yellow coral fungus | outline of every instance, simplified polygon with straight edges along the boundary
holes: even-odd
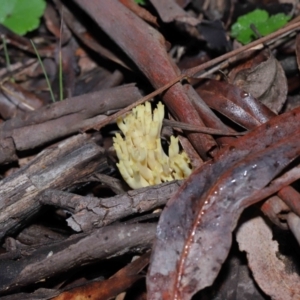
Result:
[[[148,101],[144,105],[140,105],[133,109],[131,113],[127,115],[124,119],[119,119],[117,123],[125,137],[124,140],[118,132],[114,138],[114,147],[116,151],[119,161],[117,165],[122,176],[131,188],[135,189],[168,181],[186,178],[191,172],[190,161],[185,151],[179,152],[178,138],[171,136],[169,148],[169,156],[166,155],[161,146],[160,135],[164,113],[164,106],[160,101],[157,106],[152,115],[151,105]]]

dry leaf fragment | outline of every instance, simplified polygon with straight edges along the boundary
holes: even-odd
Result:
[[[260,54],[244,64],[237,67],[238,70],[234,69],[229,76],[232,84],[236,85],[249,93],[271,109],[273,112],[278,113],[281,109],[286,100],[287,94],[287,80],[283,68],[271,53],[267,54],[267,58],[265,52],[260,53]]]
[[[252,129],[261,124],[266,122],[276,115],[259,101],[251,94],[246,92],[235,85],[215,80],[208,80],[196,90],[200,95],[202,99],[206,102],[208,106],[226,116],[233,121],[241,126],[248,129]]]
[[[300,277],[295,273],[287,273],[285,264],[277,257],[278,247],[278,243],[272,239],[272,234],[271,230],[262,217],[257,217],[242,224],[237,233],[237,240],[241,251],[246,251],[249,264],[255,280],[262,290],[274,300],[300,300]]]

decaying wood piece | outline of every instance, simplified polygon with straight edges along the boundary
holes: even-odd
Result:
[[[156,224],[119,224],[101,228],[87,234],[86,233],[72,236],[65,241],[43,247],[36,251],[29,257],[17,261],[7,260],[0,260],[0,266],[1,270],[0,277],[0,292],[5,292],[16,289],[17,287],[29,285],[79,266],[115,256],[121,255],[130,251],[141,251],[150,248],[155,236]]]
[[[4,235],[9,233],[24,225],[24,222],[36,213],[40,207],[39,203],[35,198],[38,193],[50,188],[65,189],[69,188],[77,182],[96,171],[103,171],[107,168],[106,159],[104,156],[104,149],[98,145],[87,134],[80,134],[64,141],[55,146],[48,148],[43,151],[27,165],[21,168],[20,170],[0,181],[0,238],[2,239]]]
[[[56,190],[47,190],[37,196],[43,204],[54,205],[68,210],[73,214],[67,221],[69,226],[76,231],[87,231],[92,229],[92,228],[105,226],[117,220],[131,215],[132,214],[145,212],[166,204],[169,198],[178,190],[181,181],[177,181],[173,182],[169,182],[154,186],[129,191],[123,194],[108,198],[86,197],[69,193]]]
[[[86,126],[95,118],[106,118],[105,114],[110,111],[122,108],[132,103],[141,97],[139,90],[132,84],[125,86],[104,90],[75,97],[51,104],[38,110],[24,114],[20,117],[9,120],[0,125],[0,163],[9,162],[17,159],[15,152],[34,148],[43,145],[56,139],[61,138],[80,131],[80,129]]]

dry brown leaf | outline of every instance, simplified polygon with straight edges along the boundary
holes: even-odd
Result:
[[[266,54],[261,52],[258,56],[248,61],[242,66],[238,67],[239,71],[233,70],[229,75],[231,82],[249,93],[271,109],[273,112],[278,113],[281,109],[286,100],[287,92],[287,80],[283,69],[279,62],[274,57],[271,53],[268,56],[266,60],[261,61]]]
[[[243,223],[237,232],[237,240],[241,251],[246,251],[248,260],[249,266],[252,271],[255,280],[262,290],[274,300],[293,300],[300,299],[300,277],[295,273],[288,273],[285,264],[277,257],[278,249],[278,243],[272,239],[272,232],[270,228],[266,223],[262,217],[257,217]]]

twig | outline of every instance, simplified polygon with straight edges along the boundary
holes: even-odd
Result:
[[[173,80],[169,82],[169,83],[158,89],[147,95],[130,105],[114,114],[110,116],[104,120],[94,125],[83,128],[82,131],[86,131],[92,129],[98,130],[108,124],[114,121],[123,115],[131,110],[138,105],[142,104],[147,101],[149,101],[154,97],[163,92],[170,87],[180,81],[188,77],[184,74],[177,77]]]
[[[231,136],[243,135],[247,133],[247,131],[245,132],[235,132],[225,131],[217,129],[205,127],[201,127],[191,124],[181,122],[165,119],[164,118],[163,123],[163,124],[167,126],[176,127],[185,130],[189,131],[198,132],[206,134],[216,135]]]
[[[241,47],[218,57],[200,65],[192,68],[188,69],[182,71],[182,75],[180,75],[165,85],[144,97],[139,100],[116,113],[112,115],[103,121],[97,123],[87,127],[83,128],[82,131],[86,131],[92,129],[99,130],[106,125],[114,121],[118,118],[125,114],[138,105],[151,100],[155,96],[163,92],[172,86],[176,83],[184,79],[193,78],[200,78],[201,76],[197,77],[198,73],[223,61],[239,54],[257,46],[265,43],[270,40],[283,36],[291,32],[300,28],[300,22],[296,22],[298,23],[293,23],[273,33],[259,39],[247,45]]]
[[[211,67],[220,62],[244,52],[261,44],[263,44],[270,40],[274,39],[291,32],[300,28],[300,22],[298,22],[289,25],[273,33],[259,39],[247,45],[241,47],[225,54],[218,57],[200,65],[186,70],[183,70],[182,73],[186,74],[187,77],[195,77],[196,74],[205,69]]]

